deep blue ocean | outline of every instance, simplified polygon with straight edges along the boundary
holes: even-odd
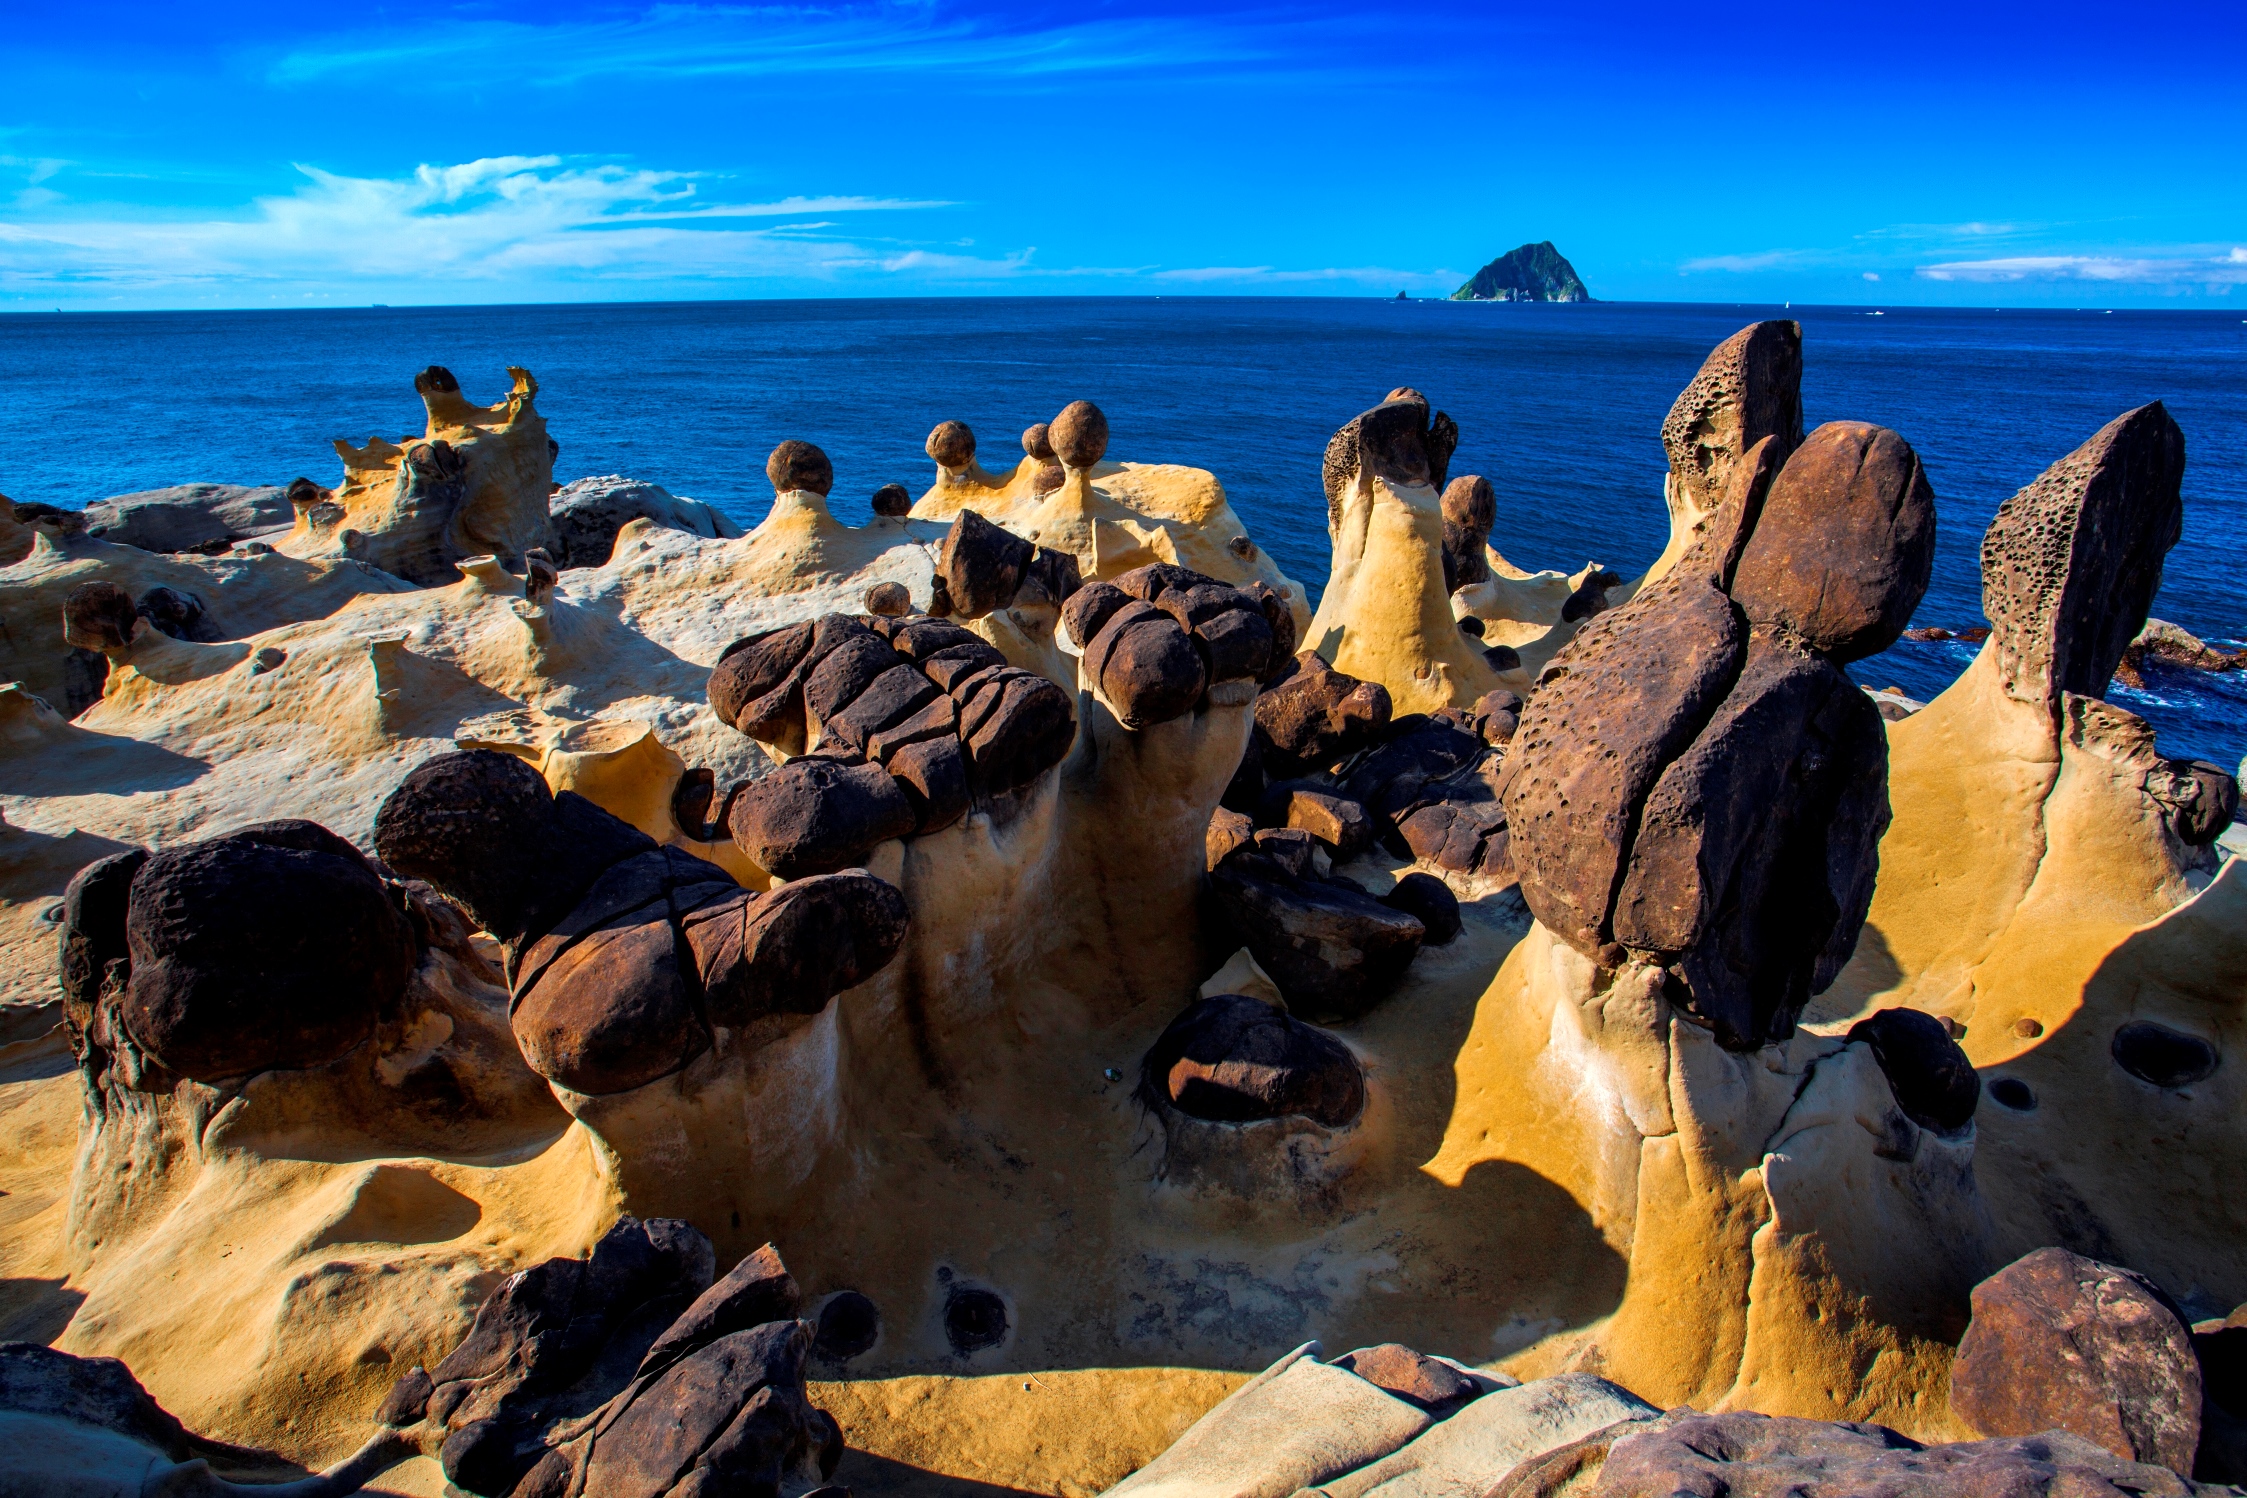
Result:
[[[1398,385],[1417,386],[1458,421],[1463,438],[1451,471],[1490,476],[1499,496],[1494,544],[1517,565],[1572,570],[1595,558],[1629,576],[1657,555],[1666,537],[1659,421],[1712,345],[1751,320],[1787,314],[1804,324],[1806,424],[1861,419],[1894,427],[1917,448],[1940,502],[1936,576],[1914,622],[1956,628],[1982,622],[1977,561],[1981,532],[1998,504],[2124,409],[2163,399],[2187,436],[2185,537],[2170,556],[2156,615],[2236,648],[2247,627],[2247,307],[2218,311],[2006,311],[1647,304],[1558,305],[1191,297],[784,301],[410,309],[0,316],[0,493],[71,507],[112,494],[192,481],[262,484],[341,476],[328,439],[421,431],[412,374],[432,362],[452,368],[471,399],[499,400],[508,363],[532,369],[559,453],[558,478],[620,472],[708,502],[753,525],[770,502],[762,461],[784,437],[814,440],[834,459],[839,513],[863,519],[872,490],[893,480],[918,493],[933,475],[921,443],[938,420],[966,420],[995,468],[1016,458],[1020,429],[1086,397],[1109,415],[1112,457],[1213,469],[1259,541],[1316,594],[1329,568],[1319,457],[1333,429]],[[2112,698],[2156,724],[2165,752],[2236,765],[2247,751],[2247,674],[2162,673]],[[1930,697],[1964,667],[1972,646],[1906,642],[1856,668],[1860,680]]]

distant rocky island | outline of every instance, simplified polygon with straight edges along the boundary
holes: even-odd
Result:
[[[1537,301],[1546,302],[1590,302],[1594,300],[1572,266],[1550,241],[1522,245],[1487,264],[1451,295],[1453,300]]]

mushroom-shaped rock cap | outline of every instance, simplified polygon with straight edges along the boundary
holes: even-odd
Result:
[[[547,932],[581,899],[594,880],[613,863],[656,847],[652,839],[571,791],[554,796],[539,773],[521,758],[491,750],[467,750],[433,757],[411,771],[378,811],[373,837],[379,855],[396,873],[426,881],[467,910],[484,930],[517,945]]]
[[[1883,651],[1901,635],[1931,578],[1936,532],[1935,500],[1915,453],[1904,439],[1888,429],[1863,423],[1837,422],[1821,426],[1790,457],[1772,482],[1735,571],[1730,594],[1753,623],[1791,633],[1809,648],[1844,664]]]
[[[119,1011],[126,1030],[152,1057],[171,1070],[203,1082],[281,1067],[302,1069],[337,1059],[370,1036],[380,1014],[396,1006],[415,963],[415,942],[399,906],[357,849],[313,822],[279,821],[153,854],[133,877],[126,925],[132,973]]]
[[[460,387],[457,379],[448,369],[433,364],[415,376],[414,384],[417,392],[426,395],[434,393],[458,394]]]
[[[1687,492],[1677,497],[1704,514],[1718,509],[1734,464],[1765,437],[1777,438],[1781,460],[1802,440],[1800,385],[1802,358],[1800,324],[1784,319],[1751,324],[1717,346],[1676,401],[1665,419],[1660,436],[1671,464],[1673,480]]]
[[[2056,711],[2062,692],[2102,696],[2126,648],[2141,630],[2161,579],[2164,557],[2181,536],[2181,480],[2185,458],[2183,435],[2161,403],[2156,402],[2121,415],[1999,507],[1983,539],[1983,595],[2007,689],[2023,700],[2044,702]]]
[[[1049,424],[1040,422],[1026,428],[1021,437],[1021,445],[1027,455],[1044,463],[1054,463],[1057,458],[1051,437]]]
[[[307,477],[300,476],[290,481],[286,491],[286,497],[294,508],[306,508],[329,497],[330,492]]]
[[[871,505],[874,514],[891,517],[902,517],[909,513],[912,502],[909,491],[901,484],[891,483],[880,487],[872,496]]]
[[[973,461],[977,448],[976,440],[970,428],[957,420],[947,420],[934,427],[926,440],[925,451],[939,465],[948,469],[962,468]]]
[[[1329,442],[1323,463],[1323,481],[1329,500],[1330,524],[1338,524],[1343,494],[1362,468],[1390,483],[1445,487],[1448,465],[1458,441],[1458,425],[1445,413],[1433,410],[1422,394],[1406,387],[1341,427]]]
[[[1062,464],[1075,469],[1089,469],[1104,457],[1109,443],[1109,426],[1104,413],[1090,401],[1079,400],[1069,404],[1051,422],[1048,433],[1053,452]]]
[[[1454,524],[1480,530],[1486,537],[1495,520],[1495,499],[1493,486],[1487,478],[1480,475],[1462,475],[1451,480],[1444,490],[1441,501],[1442,511],[1447,526]]]
[[[768,458],[766,472],[776,492],[807,491],[824,496],[831,491],[833,480],[832,465],[826,454],[814,444],[790,438],[779,444]]]
[[[132,598],[124,589],[110,582],[98,581],[79,584],[66,596],[62,610],[65,642],[77,648],[101,651],[121,650],[132,640],[137,612]]]

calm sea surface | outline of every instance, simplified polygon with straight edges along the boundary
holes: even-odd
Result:
[[[510,363],[531,368],[560,454],[558,478],[621,472],[712,503],[752,525],[770,502],[762,460],[781,438],[809,438],[834,458],[839,513],[863,519],[872,490],[894,479],[918,493],[933,473],[920,444],[938,420],[966,420],[992,459],[1012,461],[1021,429],[1080,396],[1100,403],[1113,426],[1112,457],[1211,468],[1258,539],[1316,593],[1328,570],[1319,458],[1333,429],[1399,384],[1423,389],[1463,430],[1452,472],[1489,475],[1498,493],[1497,547],[1518,565],[1572,570],[1594,558],[1630,575],[1656,556],[1666,536],[1658,423],[1712,345],[1775,308],[1694,304],[1467,304],[1324,299],[1051,299],[769,302],[215,313],[0,316],[0,492],[70,507],[112,494],[198,480],[256,484],[340,477],[328,439],[420,431],[412,373],[431,362],[451,367],[472,399],[497,401]],[[2184,539],[2171,555],[2155,613],[2204,636],[2236,643],[2247,631],[2247,305],[2228,313],[1792,308],[1804,327],[1806,424],[1853,418],[1892,426],[1917,447],[1938,497],[1941,530],[1935,578],[1915,622],[1956,628],[1981,622],[1977,559],[1980,533],[1999,503],[2126,408],[2163,399],[2188,440]],[[2113,698],[2156,723],[2166,752],[2237,764],[2247,749],[2247,674],[2164,673]],[[1861,680],[1930,696],[1964,667],[1971,647],[1907,642],[1855,669]]]

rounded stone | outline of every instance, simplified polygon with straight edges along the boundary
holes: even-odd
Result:
[[[1098,407],[1089,401],[1080,400],[1071,403],[1050,423],[1049,434],[1053,449],[1060,462],[1070,468],[1087,469],[1098,463],[1106,453],[1109,440],[1109,427],[1106,417]]]
[[[833,480],[832,465],[826,454],[812,443],[790,438],[779,444],[767,459],[766,473],[776,492],[806,491],[825,496],[831,491]]]
[[[910,493],[902,484],[890,483],[879,488],[871,497],[871,507],[874,514],[887,517],[902,517],[907,515],[911,509],[912,501]]]
[[[1851,1028],[1848,1041],[1869,1043],[1899,1108],[1917,1124],[1941,1133],[1957,1133],[1971,1121],[1982,1089],[1977,1072],[1941,1020],[1922,1011],[1900,1007],[1881,1010]]]
[[[1424,872],[1411,872],[1399,879],[1395,888],[1381,899],[1381,903],[1420,920],[1427,931],[1422,944],[1430,946],[1445,945],[1457,937],[1463,928],[1458,898],[1441,879]]]
[[[964,423],[948,419],[934,427],[926,440],[925,451],[939,465],[948,469],[961,469],[973,461],[976,451],[976,440],[972,432]]]
[[[1036,423],[1024,430],[1021,437],[1021,445],[1026,454],[1044,464],[1054,463],[1057,459],[1050,434],[1050,426],[1046,423]]]
[[[875,584],[868,589],[864,601],[868,614],[886,617],[904,617],[911,613],[910,593],[904,584],[891,580]]]
[[[1349,1048],[1324,1031],[1258,999],[1241,995],[1221,995],[1197,1001],[1168,1026],[1148,1052],[1141,1069],[1149,1090],[1189,1117],[1220,1123],[1244,1123],[1293,1115],[1336,1129],[1357,1119],[1367,1096],[1362,1068]]]

